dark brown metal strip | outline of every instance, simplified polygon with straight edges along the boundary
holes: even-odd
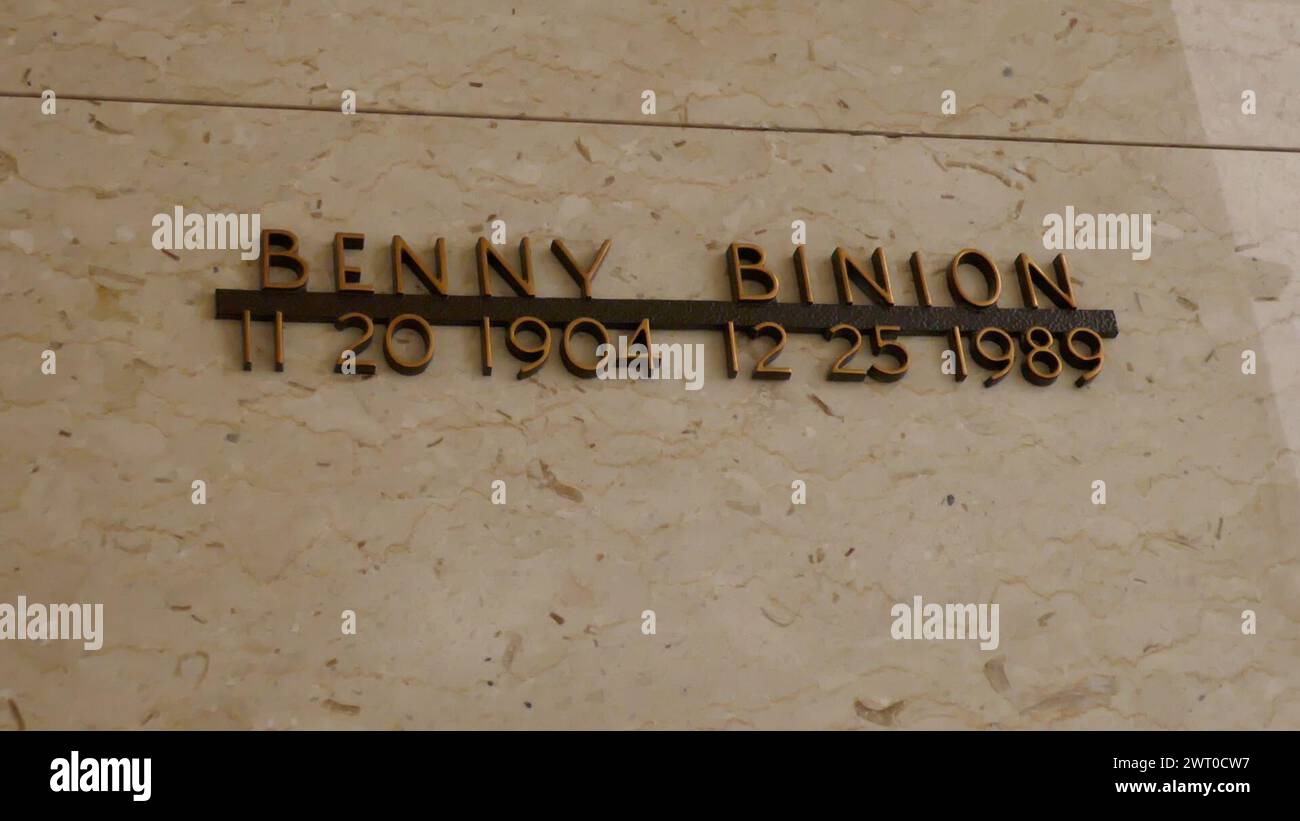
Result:
[[[455,295],[440,298],[422,294],[354,293],[217,289],[215,295],[216,318],[241,320],[246,309],[254,320],[274,320],[277,310],[286,322],[332,322],[348,312],[363,312],[379,325],[403,314],[417,314],[436,326],[479,326],[486,316],[493,325],[507,325],[521,316],[532,316],[553,327],[564,327],[577,318],[592,317],[611,329],[635,329],[647,316],[654,330],[722,330],[732,321],[738,329],[773,321],[790,333],[822,333],[841,323],[862,329],[882,325],[898,326],[900,335],[944,336],[957,326],[967,333],[992,325],[1016,336],[1037,325],[1059,335],[1077,328],[1087,328],[1108,339],[1119,335],[1114,311],[1094,309],[1016,308],[953,306],[925,306],[775,302],[747,303],[728,301],[648,299],[599,299]]]

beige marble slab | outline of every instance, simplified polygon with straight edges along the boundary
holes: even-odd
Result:
[[[1293,78],[1300,75],[1300,35],[1292,2],[1193,0],[1059,2],[1055,0],[881,2],[648,4],[564,0],[542,6],[481,0],[397,5],[366,0],[324,4],[123,2],[48,0],[15,4],[0,22],[0,92],[59,94],[338,108],[343,90],[355,90],[359,107],[511,116],[990,135],[1006,137],[1299,147],[1300,111]],[[644,90],[656,93],[655,115],[641,113]],[[940,110],[945,89],[956,93],[955,113]],[[1254,115],[1241,111],[1246,89],[1256,96]]]
[[[97,653],[70,642],[0,641],[0,720],[29,727],[301,727],[1293,728],[1300,726],[1296,447],[1300,373],[1296,358],[1296,160],[1285,155],[744,133],[676,133],[652,129],[69,102],[44,120],[23,100],[0,102],[0,323],[8,361],[0,388],[0,600],[104,602],[107,640]],[[706,386],[580,382],[552,360],[532,381],[515,381],[498,331],[497,373],[481,377],[474,329],[438,329],[435,362],[423,376],[333,376],[329,362],[351,337],[324,325],[288,325],[286,372],[270,369],[270,328],[258,326],[256,369],[240,370],[238,323],[213,320],[213,289],[256,287],[256,266],[230,251],[154,251],[150,219],[180,204],[189,210],[260,211],[264,224],[297,230],[314,269],[312,289],[328,288],[328,245],[335,230],[448,239],[454,291],[473,291],[472,243],[495,217],[541,244],[558,235],[582,255],[613,240],[596,295],[727,299],[724,243],[750,238],[784,260],[792,218],[806,219],[818,298],[830,299],[829,253],[838,243],[863,256],[880,243],[899,271],[911,250],[922,249],[940,302],[944,259],[968,244],[987,250],[1006,271],[1020,250],[1040,258],[1042,214],[1064,209],[1154,213],[1157,243],[1144,263],[1119,250],[1070,254],[1081,305],[1116,310],[1121,330],[1102,375],[1089,389],[1030,387],[1017,374],[990,390],[939,373],[942,340],[908,339],[913,370],[897,385],[827,383],[823,373],[840,349],[814,337],[793,337],[781,361],[795,370],[786,384],[724,378],[720,334],[664,334],[707,345]],[[891,640],[889,607],[917,594],[932,602],[999,602],[1002,645]],[[569,296],[574,288],[549,255],[537,254],[539,292]],[[361,254],[367,275],[383,270],[385,242]],[[1258,352],[1259,374],[1241,375],[1242,349]],[[40,375],[42,350],[57,350],[58,374]],[[1259,635],[1241,635],[1242,610],[1258,613]],[[192,480],[207,481],[208,505],[190,504]],[[808,482],[808,505],[791,505],[792,480]],[[357,611],[359,634],[341,635],[342,610]],[[1089,503],[1094,479],[1108,482],[1107,506]],[[493,480],[507,482],[508,505],[490,504]],[[744,371],[766,346],[742,340]],[[644,609],[657,611],[657,635],[641,634]]]

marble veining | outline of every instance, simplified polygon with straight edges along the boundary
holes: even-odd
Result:
[[[1294,728],[1300,723],[1297,422],[1297,162],[1293,154],[432,118],[61,99],[51,118],[30,98],[4,98],[0,110],[0,330],[8,358],[0,384],[0,599],[103,602],[107,640],[98,652],[71,642],[0,642],[0,728]],[[887,127],[1126,139],[1285,143],[1289,104],[1266,107],[1249,127],[1211,110],[1251,66],[1284,69],[1295,32],[1282,4],[1246,3],[1220,46],[1208,39],[1227,13],[1213,4],[1017,3],[991,18],[967,3],[880,3],[870,21],[847,4],[826,4],[816,16],[750,3],[697,12],[576,3],[551,20],[452,3],[433,34],[410,25],[411,10],[375,15],[371,4],[194,7],[47,3],[2,16],[4,91],[56,87],[127,96],[324,104],[355,83],[365,105],[635,119],[623,91],[662,83],[660,119],[836,127]],[[1091,387],[1031,387],[1016,372],[992,390],[939,373],[943,340],[907,338],[913,369],[896,385],[830,383],[823,376],[843,344],[793,336],[779,361],[795,371],[784,384],[747,376],[768,343],[740,338],[741,377],[727,380],[719,333],[664,334],[706,346],[705,386],[577,381],[553,359],[536,378],[518,382],[497,330],[497,373],[480,376],[477,331],[439,327],[434,362],[422,376],[338,377],[330,364],[351,335],[314,323],[286,327],[286,372],[273,372],[270,326],[255,327],[255,370],[241,371],[239,323],[213,319],[213,290],[257,287],[257,267],[234,251],[154,250],[150,218],[179,205],[190,211],[249,212],[299,235],[314,289],[328,289],[333,233],[364,231],[363,274],[387,291],[387,239],[397,232],[422,249],[446,236],[453,292],[474,292],[474,241],[503,218],[511,241],[533,236],[540,295],[576,293],[544,245],[558,236],[583,260],[611,239],[595,296],[728,299],[723,252],[731,240],[762,243],[792,297],[790,221],[805,219],[816,298],[831,300],[830,251],[885,249],[905,302],[907,254],[920,250],[936,301],[948,305],[942,266],[963,246],[987,250],[1005,273],[1004,304],[1020,305],[1011,262],[1023,250],[1046,266],[1041,217],[1064,210],[1153,214],[1152,258],[1136,262],[1126,250],[1068,253],[1081,306],[1115,309],[1121,331]],[[1000,603],[1001,645],[891,640],[890,606],[918,595],[929,601]],[[967,63],[966,114],[951,123],[911,104],[943,86],[947,59]],[[1257,611],[1258,635],[1241,635],[1242,610]],[[808,505],[790,504],[794,479],[808,483]],[[41,351],[57,352],[57,375],[40,374]],[[340,633],[342,610],[357,612],[357,636]],[[207,482],[207,505],[190,504],[192,480]],[[1258,374],[1241,374],[1242,350],[1257,352]],[[1093,480],[1107,481],[1107,505],[1090,503]],[[657,634],[641,633],[642,610],[656,610]],[[492,504],[492,481],[506,481],[508,504]]]

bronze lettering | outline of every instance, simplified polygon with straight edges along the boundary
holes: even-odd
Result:
[[[309,266],[298,254],[298,238],[294,232],[284,229],[263,229],[261,233],[261,249],[259,260],[262,289],[267,290],[304,290],[308,280]],[[272,282],[269,271],[274,267],[285,268],[298,274],[294,280],[287,282]],[[274,246],[282,246],[279,250],[275,250]]]
[[[847,363],[860,351],[863,344],[863,338],[861,332],[853,326],[845,323],[841,323],[828,329],[825,333],[826,339],[831,340],[837,336],[841,336],[850,340],[851,344],[847,351],[838,359],[834,362],[828,372],[827,377],[829,381],[865,381],[868,371],[863,369],[845,367]]]
[[[793,261],[796,272],[796,279],[801,301],[805,304],[810,304],[814,301],[805,251],[805,246],[799,244],[793,253]]]
[[[877,303],[886,306],[894,306],[889,272],[883,249],[877,248],[872,257],[872,265],[876,273],[876,279],[871,278],[849,255],[843,248],[838,247],[833,251],[832,260],[839,299],[843,304],[854,305],[851,283],[856,283]]]
[[[912,271],[914,287],[917,294],[918,305],[925,307],[933,306],[919,252],[913,252],[910,257],[910,266]]]
[[[728,268],[733,299],[738,302],[759,302],[775,300],[779,292],[780,284],[776,276],[765,268],[765,253],[759,245],[741,243],[732,243],[728,249],[727,256]],[[743,287],[744,281],[755,282],[765,285],[768,290],[757,294],[745,293]]]
[[[585,271],[580,267],[563,242],[557,238],[552,241],[551,248],[552,252],[579,287],[581,296],[585,298],[592,298],[592,282],[605,258],[611,246],[611,240],[605,240],[598,250],[590,266]]]
[[[493,369],[493,355],[491,335],[491,325],[489,317],[483,317],[480,327],[481,357],[481,371],[484,376],[490,376]]]
[[[968,376],[968,368],[962,340],[960,327],[953,327],[950,334],[950,340],[955,359],[954,367],[955,369],[955,381],[962,382],[966,380]]]
[[[394,370],[406,374],[422,373],[432,360],[434,326],[478,326],[482,374],[491,375],[494,364],[492,325],[504,327],[507,349],[524,363],[517,376],[523,379],[539,371],[555,346],[552,329],[561,329],[560,350],[566,369],[582,378],[593,378],[598,364],[575,354],[573,336],[586,333],[601,344],[610,344],[612,330],[626,334],[619,342],[620,357],[653,356],[652,330],[722,330],[727,377],[736,378],[740,368],[735,326],[775,341],[753,367],[754,378],[789,380],[792,369],[773,365],[792,333],[818,333],[850,343],[826,373],[831,381],[897,381],[909,370],[909,353],[898,336],[910,335],[947,336],[951,344],[955,382],[969,377],[966,344],[977,363],[993,372],[984,382],[989,387],[1004,378],[1015,363],[1017,344],[1023,348],[1022,373],[1034,385],[1051,385],[1067,364],[1081,372],[1074,383],[1081,387],[1096,379],[1104,365],[1103,339],[1118,335],[1113,311],[1078,309],[1064,254],[1054,258],[1054,280],[1027,253],[1016,256],[1017,279],[1026,305],[1022,308],[998,308],[1002,282],[996,262],[979,250],[966,247],[952,258],[946,276],[955,306],[934,306],[920,252],[908,257],[917,305],[896,306],[885,249],[873,250],[869,271],[837,246],[831,259],[839,302],[815,303],[806,246],[795,246],[792,258],[798,294],[791,302],[779,302],[780,283],[757,243],[731,243],[725,255],[732,301],[667,299],[593,299],[593,283],[613,243],[606,238],[584,267],[559,237],[551,242],[552,255],[578,287],[580,296],[536,300],[529,237],[520,240],[518,269],[483,237],[476,244],[479,295],[452,295],[445,239],[435,240],[431,258],[422,259],[400,235],[394,235],[390,252],[394,290],[382,294],[362,280],[360,264],[348,264],[346,252],[364,250],[364,234],[339,232],[332,239],[335,291],[305,291],[310,272],[293,231],[267,228],[261,235],[260,291],[216,290],[216,316],[241,321],[242,368],[252,370],[252,322],[274,322],[275,370],[285,370],[285,322],[334,322],[337,328],[357,327],[361,332],[348,363],[373,340],[375,322],[387,326],[383,352]],[[417,332],[425,343],[424,355],[408,359],[394,351],[395,338],[403,329]],[[962,266],[974,267],[985,279],[986,291],[974,297],[960,276]],[[866,369],[851,366],[867,338],[876,357],[892,357],[893,366],[877,361]],[[506,281],[515,295],[493,297],[492,273]],[[428,293],[407,294],[404,273],[413,273]],[[296,276],[290,281],[271,281],[270,268],[284,268]],[[357,361],[357,373],[375,374],[374,362]],[[354,311],[358,294],[366,294],[363,312]],[[854,289],[870,297],[855,305]],[[1040,306],[1039,291],[1050,299],[1052,306]]]
[[[242,338],[243,370],[248,371],[252,371],[252,352],[251,329],[251,310],[244,310],[242,313]]]
[[[481,295],[492,296],[491,284],[489,271],[494,271],[505,280],[520,297],[534,297],[530,239],[525,236],[521,241],[519,246],[520,262],[520,272],[516,273],[515,269],[502,257],[486,238],[480,237],[477,243],[477,268]]]
[[[1062,357],[1075,369],[1086,370],[1076,381],[1076,387],[1083,387],[1097,377],[1104,366],[1105,358],[1102,337],[1093,330],[1083,327],[1071,329],[1066,335],[1061,348]],[[1086,354],[1080,354],[1075,345],[1075,340],[1082,338],[1091,350]]]
[[[991,387],[999,382],[1011,371],[1014,361],[1014,343],[1011,336],[1003,329],[995,327],[985,327],[976,332],[971,341],[971,354],[977,363],[987,370],[996,370],[984,382],[985,387]],[[990,335],[1003,352],[999,355],[991,355],[983,349],[983,340]]]
[[[345,353],[349,350],[354,354],[356,374],[376,374],[376,365],[373,361],[360,359],[360,354],[369,346],[374,334],[374,322],[368,315],[358,312],[350,312],[338,317],[335,323],[336,329],[341,330],[348,327],[358,327],[363,329],[363,335],[358,339],[357,344],[341,352],[335,363],[335,372],[344,373]]]
[[[507,331],[506,340],[507,347],[516,358],[526,363],[517,373],[517,379],[528,378],[537,372],[545,363],[551,352],[552,335],[549,326],[536,317],[530,316],[521,316],[512,322]],[[540,343],[534,346],[526,346],[517,336],[522,332],[529,332],[539,337]]]
[[[345,250],[360,250],[364,248],[365,235],[358,233],[335,233],[333,248],[333,254],[336,277],[336,290],[340,292],[357,293],[373,293],[373,285],[361,282],[361,271],[359,267],[346,265]]]
[[[968,248],[960,251],[953,259],[948,270],[948,285],[954,300],[978,308],[984,308],[996,305],[1001,291],[1001,277],[995,262],[980,250]],[[961,264],[968,264],[980,271],[987,283],[989,296],[984,300],[976,300],[968,295],[961,284],[958,274]]]
[[[275,370],[281,373],[284,369],[284,361],[285,357],[284,342],[283,311],[276,311],[274,320],[275,332]]]
[[[566,326],[562,337],[561,358],[567,370],[572,374],[581,378],[590,379],[595,378],[597,374],[597,362],[589,366],[578,361],[571,350],[572,336],[576,333],[584,333],[597,340],[597,344],[612,345],[609,333],[605,326],[595,319],[588,317],[581,317],[572,321]]]
[[[772,367],[770,363],[774,361],[783,349],[787,341],[787,335],[784,329],[778,324],[774,322],[762,322],[750,329],[750,337],[769,336],[777,342],[756,364],[751,376],[756,379],[779,380],[788,380],[792,374],[792,369],[785,367]]]
[[[739,372],[739,362],[734,323],[733,321],[726,321],[724,329],[724,337],[726,360],[726,368],[728,377],[733,379],[737,377]]]
[[[447,261],[444,237],[436,238],[434,249],[434,271],[430,271],[400,235],[394,235],[392,239],[391,252],[391,262],[394,293],[401,294],[405,293],[402,280],[402,271],[404,267],[409,268],[431,294],[438,296],[448,296],[446,279]]]
[[[425,371],[434,353],[434,337],[432,328],[421,316],[414,314],[403,314],[388,322],[384,342],[384,354],[390,368],[404,375],[415,375]],[[399,356],[393,348],[393,341],[395,334],[406,327],[415,330],[422,340],[425,348],[424,354],[417,360],[406,360]]]
[[[1054,341],[1054,337],[1049,330],[1041,326],[1033,326],[1021,336],[1021,341],[1025,356],[1022,362],[1022,372],[1026,380],[1037,386],[1048,386],[1058,378],[1063,368],[1062,358],[1050,347]],[[1039,360],[1045,357],[1052,364],[1044,370],[1039,370]]]
[[[885,382],[892,382],[897,381],[905,375],[909,367],[910,359],[908,352],[899,342],[884,337],[885,332],[897,335],[900,330],[899,326],[891,325],[877,325],[872,330],[871,345],[873,353],[877,356],[886,355],[896,360],[899,365],[895,368],[882,368],[877,364],[873,364],[868,371],[868,376],[878,381]]]
[[[1058,282],[1053,283],[1046,274],[1027,254],[1021,253],[1015,260],[1021,291],[1026,307],[1040,308],[1035,285],[1042,289],[1052,302],[1059,308],[1073,310],[1077,308],[1072,292],[1065,255],[1058,253],[1053,262]]]

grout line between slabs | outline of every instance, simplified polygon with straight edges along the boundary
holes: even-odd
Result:
[[[1045,145],[1064,145],[1295,154],[1300,154],[1300,147],[1237,144],[1022,136],[973,133],[969,134],[885,129],[858,129],[826,127],[655,121],[629,119],[459,112],[417,109],[365,108],[357,107],[356,115],[402,116],[423,118],[575,125],[589,125],[684,130],[721,131],[749,133],[797,134],[979,142],[996,142]],[[338,107],[295,104],[208,101],[170,98],[150,98],[109,95],[87,95],[61,94],[60,99],[80,101],[247,110],[307,112],[340,114]],[[40,93],[0,91],[0,99],[40,99]]]

